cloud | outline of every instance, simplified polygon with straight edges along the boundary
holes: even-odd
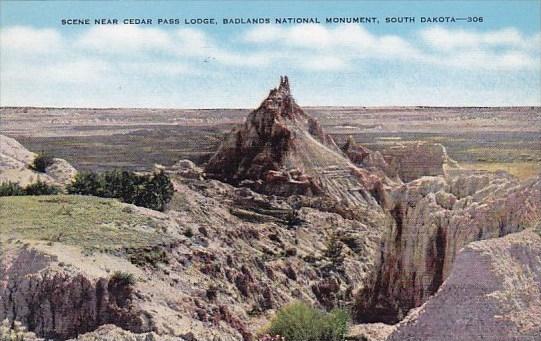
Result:
[[[506,28],[498,30],[483,32],[468,31],[461,29],[452,30],[441,27],[435,27],[423,30],[420,33],[421,38],[433,48],[438,49],[450,50],[460,48],[506,47],[527,48],[534,42],[525,37],[515,28]]]
[[[98,26],[66,33],[54,29],[19,26],[0,28],[1,52],[1,85],[4,93],[20,96],[17,104],[24,100],[26,93],[55,87],[61,89],[71,88],[94,89],[104,86],[121,86],[122,90],[132,86],[138,94],[149,83],[183,82],[184,77],[208,78],[216,74],[218,79],[225,79],[224,75],[241,74],[265,74],[271,72],[301,72],[320,76],[360,72],[385,63],[392,66],[394,73],[414,68],[449,75],[461,72],[471,72],[488,75],[494,72],[510,75],[540,69],[539,57],[541,53],[541,33],[527,35],[512,27],[482,32],[470,30],[433,27],[403,35],[379,34],[369,31],[361,25],[354,24],[329,26],[311,24],[286,26],[264,25],[251,27],[240,34],[219,36],[196,28],[168,29],[130,25]],[[539,77],[531,76],[539,82]]]
[[[156,28],[144,28],[133,25],[123,25],[119,26],[96,26],[91,28],[85,32],[77,39],[75,43],[77,47],[83,48],[103,53],[133,53],[145,51],[151,51],[157,49],[165,49],[172,44],[170,36],[165,32]]]
[[[303,69],[333,72],[350,68],[357,60],[374,59],[383,60],[396,59],[413,61],[418,60],[421,53],[410,43],[397,35],[383,35],[379,36],[371,33],[362,26],[349,24],[330,27],[317,24],[311,24],[286,27],[260,26],[247,31],[243,34],[242,39],[245,43],[268,47],[273,50],[279,50],[288,58],[299,67]]]
[[[203,31],[192,28],[183,28],[171,31],[153,28],[134,26],[103,26],[90,29],[75,41],[76,46],[84,49],[88,52],[100,55],[128,55],[135,59],[155,58],[159,55],[171,59],[181,58],[184,62],[188,60],[206,63],[210,65],[217,63],[232,66],[259,66],[268,65],[270,59],[262,53],[240,53],[220,47],[218,43]],[[177,66],[173,69],[179,72],[184,71],[189,72],[188,68]],[[158,67],[155,60],[153,69],[157,70]],[[163,61],[164,66],[171,63],[168,61]]]
[[[21,26],[14,26],[6,28],[0,30],[0,40],[3,52],[7,52],[7,51],[21,55],[26,54],[45,54],[56,51],[64,47],[64,41],[61,35],[54,29],[36,29],[31,27]]]
[[[538,58],[541,40],[541,33],[528,37],[513,27],[484,32],[448,29],[441,27],[435,27],[419,31],[417,35],[408,39],[395,35],[378,35],[370,32],[360,25],[340,25],[332,27],[314,24],[286,27],[262,26],[251,29],[243,34],[242,39],[245,43],[279,50],[300,68],[333,72],[350,68],[357,63],[369,60],[380,61],[396,61],[396,63],[414,63],[468,70],[506,71],[536,69],[540,67]]]
[[[353,58],[386,58],[390,55],[401,57],[413,56],[418,53],[412,45],[397,35],[386,35],[378,36],[371,33],[362,26],[347,24],[334,27],[328,27],[318,24],[309,24],[307,25],[297,25],[289,27],[279,27],[263,26],[252,29],[244,33],[242,40],[247,43],[264,44],[276,44],[283,48],[300,49],[306,49],[316,51],[326,51],[327,57],[332,50],[338,56]]]
[[[539,68],[540,64],[539,58],[541,38],[541,34],[538,33],[529,37],[524,35],[515,28],[506,28],[498,30],[484,32],[468,31],[461,29],[448,29],[441,27],[435,27],[418,32],[421,39],[430,49],[424,53],[424,60],[429,63],[464,69],[474,69],[498,71],[505,71],[535,69]]]

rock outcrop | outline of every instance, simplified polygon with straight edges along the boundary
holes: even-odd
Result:
[[[250,187],[260,192],[285,196],[294,194],[309,195],[327,195],[352,206],[365,205],[378,206],[370,193],[380,180],[376,177],[354,165],[335,144],[331,137],[325,134],[317,121],[304,113],[292,97],[288,77],[282,77],[279,87],[270,91],[269,95],[256,110],[250,113],[243,125],[234,129],[228,136],[206,166],[205,171],[208,177],[231,183]]]
[[[125,330],[114,325],[109,324],[101,326],[94,331],[86,333],[68,341],[189,341],[194,339],[186,338],[165,335],[161,336],[153,332],[143,333],[135,333]]]
[[[422,309],[413,311],[397,330],[380,323],[355,326],[350,337],[382,341],[390,332],[392,340],[426,338],[440,328],[447,333],[459,333],[465,317],[456,307],[475,317],[475,322],[494,326],[496,320],[520,335],[538,332],[539,321],[521,324],[525,316],[520,307],[528,314],[538,314],[539,236],[519,233],[541,217],[541,178],[524,183],[504,173],[473,172],[447,168],[456,166],[440,144],[413,143],[375,152],[356,144],[352,138],[340,149],[315,120],[304,113],[292,97],[287,76],[259,107],[248,115],[245,123],[231,132],[203,170],[190,161],[182,160],[171,167],[155,166],[169,175],[176,191],[165,212],[157,212],[126,205],[118,210],[127,215],[141,214],[128,230],[124,224],[102,220],[87,223],[94,233],[85,248],[59,236],[22,234],[16,238],[0,238],[0,318],[20,321],[39,336],[61,339],[77,337],[81,340],[159,340],[164,335],[186,340],[250,341],[278,308],[297,299],[328,309],[338,306],[353,307],[358,321],[396,323],[412,309],[423,305]],[[37,175],[28,168],[35,155],[10,138],[0,137],[0,179],[14,179],[22,174]],[[66,183],[73,174],[66,163],[58,160],[42,176],[55,184]],[[490,283],[463,294],[460,283],[474,284],[483,277],[476,273],[466,278],[478,265]],[[137,235],[138,246],[116,236],[145,232],[160,232],[160,240]],[[136,283],[128,284],[111,275],[118,269],[137,275]],[[35,217],[24,224],[25,232],[44,228]],[[67,196],[34,201],[33,206],[48,202],[69,203]],[[482,326],[465,326],[467,333],[486,333]],[[58,214],[78,218],[69,207],[61,207]],[[101,249],[99,242],[106,239],[115,247]],[[482,311],[474,311],[476,299],[482,302]],[[507,336],[506,332],[494,327],[494,335]],[[74,266],[59,265],[75,259]],[[435,322],[435,317],[454,321]],[[485,238],[491,241],[468,244]],[[532,245],[522,242],[529,237]]]
[[[142,311],[132,304],[134,296],[133,288],[129,284],[118,278],[90,278],[79,272],[71,272],[51,265],[51,257],[33,249],[24,248],[3,253],[0,268],[0,320],[20,321],[30,330],[47,339],[64,339],[93,330],[102,324],[113,323],[125,329],[137,332],[149,331],[152,327],[151,323]]]
[[[20,183],[21,187],[36,181],[38,179],[47,183],[57,185],[64,186],[70,183],[78,171],[64,159],[54,158],[52,165],[48,166],[44,173],[34,171],[31,166],[37,154],[29,151],[17,141],[14,139],[0,134],[0,182],[6,182],[8,181]]]
[[[437,143],[419,142],[413,143],[398,143],[384,149],[381,153],[388,162],[393,164],[395,171],[403,182],[409,182],[420,178],[424,176],[435,176],[446,175],[446,167],[457,167],[457,163],[448,156],[445,147],[441,144]]]
[[[419,142],[401,143],[394,144],[381,151],[373,151],[356,143],[353,137],[350,136],[341,148],[351,161],[360,167],[368,169],[372,172],[381,173],[396,182],[410,182],[425,176],[445,176],[447,173],[447,169],[456,169],[460,167],[457,162],[449,157],[444,146],[438,143]]]
[[[471,172],[453,178],[435,177],[424,177],[394,189],[391,194],[390,206],[386,208],[393,216],[396,223],[385,238],[382,249],[380,270],[373,283],[372,289],[361,294],[358,299],[359,319],[372,322],[373,316],[377,316],[379,321],[396,322],[402,318],[409,309],[419,306],[435,293],[450,273],[459,250],[471,242],[486,239],[502,237],[510,233],[518,232],[536,222],[541,216],[541,178],[535,178],[526,183],[522,183],[508,175]]]
[[[387,341],[420,340],[447,341],[472,340],[496,340],[503,341],[526,340],[539,340],[541,335],[541,238],[538,233],[529,230],[523,232],[509,235],[505,237],[472,243],[465,247],[458,255],[449,276],[435,296],[419,308],[412,311],[398,326]]]

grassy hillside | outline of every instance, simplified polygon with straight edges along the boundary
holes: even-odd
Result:
[[[90,250],[112,251],[121,248],[137,248],[156,244],[166,239],[163,230],[165,223],[156,218],[147,216],[116,200],[85,196],[59,195],[49,196],[30,196],[0,197],[0,239],[42,240],[74,245]]]

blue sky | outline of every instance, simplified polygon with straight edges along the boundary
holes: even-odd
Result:
[[[541,1],[297,1],[232,1],[136,2],[2,1],[0,28],[0,104],[4,106],[19,105],[93,107],[153,107],[190,108],[255,107],[283,73],[289,75],[297,101],[302,105],[387,106],[396,105],[479,106],[519,105],[541,105]],[[378,17],[380,24],[222,25],[222,18],[318,17],[323,23],[326,17],[354,17],[359,16]],[[99,25],[62,26],[61,18],[118,18],[152,18],[216,18],[218,25]],[[421,16],[483,16],[483,23],[420,23]],[[416,16],[416,24],[384,24],[385,17]]]

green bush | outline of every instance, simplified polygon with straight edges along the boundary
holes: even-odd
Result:
[[[31,167],[33,170],[44,173],[46,172],[46,168],[50,166],[54,163],[54,157],[44,152],[40,152],[35,158]]]
[[[288,227],[291,228],[295,228],[301,225],[304,221],[300,218],[299,211],[298,209],[293,209],[288,212],[288,213],[286,217],[286,222]]]
[[[342,310],[336,309],[329,312],[321,311],[302,302],[298,302],[284,307],[279,310],[272,321],[268,331],[268,335],[279,335],[284,337],[288,341],[339,341],[343,340],[347,331],[347,326],[348,318],[347,313]]]
[[[25,194],[24,190],[19,184],[14,182],[8,181],[9,182],[4,182],[0,183],[0,196],[18,196],[23,195]]]
[[[173,186],[168,177],[163,171],[150,175],[139,175],[133,172],[115,170],[99,174],[91,172],[77,174],[73,183],[67,187],[68,193],[73,194],[90,195],[109,198],[117,198],[127,203],[162,211],[164,210],[165,206],[171,199],[174,191]]]
[[[324,250],[324,254],[330,261],[334,270],[338,270],[342,268],[344,260],[343,249],[343,245],[341,241],[340,241],[336,232],[332,232],[326,243],[326,249]]]
[[[27,185],[24,189],[24,193],[27,195],[52,195],[60,193],[60,191],[59,187],[52,185],[50,185],[38,179],[37,182]]]
[[[109,280],[115,282],[123,286],[132,286],[136,284],[136,279],[134,275],[132,273],[120,271],[115,271]]]

